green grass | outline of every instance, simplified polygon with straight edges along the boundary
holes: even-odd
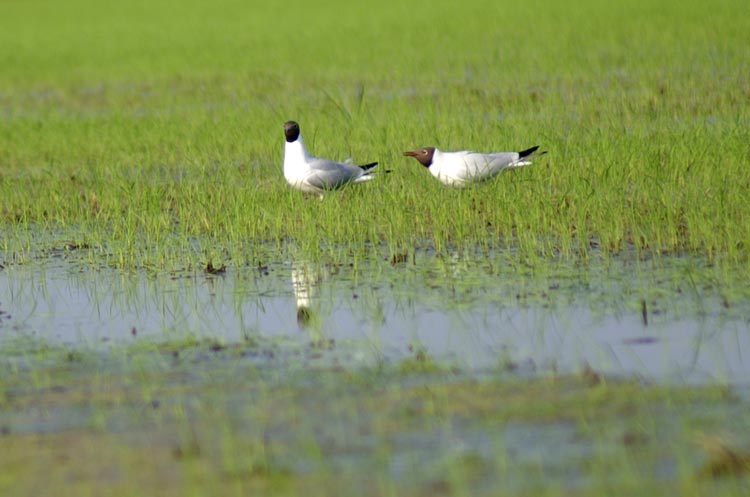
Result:
[[[180,268],[220,258],[240,266],[290,242],[308,253],[345,250],[366,256],[373,247],[394,253],[415,248],[515,248],[520,256],[543,262],[554,256],[584,261],[594,251],[606,257],[633,249],[650,253],[694,253],[747,275],[750,234],[746,205],[750,205],[750,104],[749,20],[740,15],[742,1],[676,3],[672,1],[596,3],[430,2],[315,6],[302,2],[250,7],[239,2],[202,3],[130,2],[124,6],[78,0],[66,3],[34,1],[5,4],[0,21],[0,244],[7,260],[73,241],[120,267]],[[298,119],[309,147],[318,156],[378,161],[393,173],[319,201],[289,190],[281,173],[283,148],[282,125],[286,119]],[[422,145],[489,151],[520,149],[537,144],[550,151],[536,166],[503,175],[496,182],[465,191],[447,190],[401,152]]]

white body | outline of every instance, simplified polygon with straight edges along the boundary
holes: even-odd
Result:
[[[446,152],[435,149],[429,171],[444,184],[456,187],[463,187],[470,183],[484,181],[494,177],[506,169],[531,165],[530,156],[521,159],[519,153],[513,152],[505,152],[484,154],[468,151]]]
[[[357,166],[314,157],[305,148],[301,134],[294,142],[285,142],[284,165],[284,176],[287,182],[293,187],[304,192],[320,194],[327,190],[339,189],[349,183],[357,183],[373,179],[373,175]]]

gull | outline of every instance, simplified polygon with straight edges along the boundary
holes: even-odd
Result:
[[[412,156],[428,169],[431,174],[440,180],[444,184],[456,187],[464,187],[469,184],[484,181],[494,177],[506,169],[532,165],[531,158],[547,153],[544,151],[536,154],[539,146],[534,147],[518,152],[479,153],[470,151],[443,152],[434,147],[426,147],[419,150],[404,152],[404,156]]]
[[[375,179],[370,169],[375,167],[378,163],[374,162],[358,166],[314,157],[306,150],[298,123],[294,121],[289,121],[284,124],[285,142],[284,164],[283,168],[286,181],[293,187],[307,193],[321,194],[326,191],[338,189],[350,183],[358,183]]]

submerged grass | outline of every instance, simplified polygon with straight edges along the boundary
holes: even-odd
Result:
[[[745,454],[748,439],[747,402],[725,388],[688,389],[609,380],[590,371],[582,375],[519,380],[504,372],[487,372],[481,380],[453,371],[411,367],[407,363],[343,371],[329,366],[324,352],[316,349],[317,364],[301,368],[279,358],[286,346],[255,341],[226,347],[195,341],[161,347],[142,344],[106,353],[41,346],[31,355],[29,344],[20,344],[21,358],[9,343],[2,360],[6,373],[0,379],[0,461],[4,469],[0,491],[15,495],[36,495],[54,488],[61,495],[139,495],[157,488],[163,495],[224,495],[253,492],[269,495],[325,494],[390,495],[498,495],[582,495],[663,493],[680,489],[691,495],[743,495],[748,473],[736,464],[725,472],[713,448],[720,445],[724,454]]]
[[[39,0],[6,6],[0,26],[0,227],[5,258],[23,258],[37,250],[73,242],[118,266],[166,268],[253,262],[263,250],[290,242],[310,255],[344,250],[358,257],[383,246],[393,254],[412,249],[513,248],[530,261],[561,257],[583,261],[594,252],[606,257],[631,249],[653,253],[694,253],[746,274],[750,230],[745,207],[750,204],[750,121],[750,68],[745,54],[750,24],[737,14],[742,2],[689,3],[624,1],[605,6],[592,1],[564,6],[551,2],[392,3],[316,6],[293,2],[285,7],[190,3],[176,11],[169,2],[130,2],[126,7],[79,0],[65,6]],[[283,121],[299,119],[309,147],[318,156],[378,161],[393,172],[365,185],[327,196],[322,201],[288,190],[281,173]],[[487,151],[520,149],[539,144],[550,153],[532,167],[501,176],[494,182],[461,192],[445,188],[400,152],[422,145]]]

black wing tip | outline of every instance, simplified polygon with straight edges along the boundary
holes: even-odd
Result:
[[[537,145],[528,149],[518,152],[519,156],[519,158],[523,158],[528,156],[534,153],[538,150],[540,146]],[[542,155],[547,153],[546,149],[545,151],[540,152],[536,155]]]
[[[366,171],[373,168],[378,165],[378,162],[374,162],[366,164],[357,166],[359,167],[363,170]]]

